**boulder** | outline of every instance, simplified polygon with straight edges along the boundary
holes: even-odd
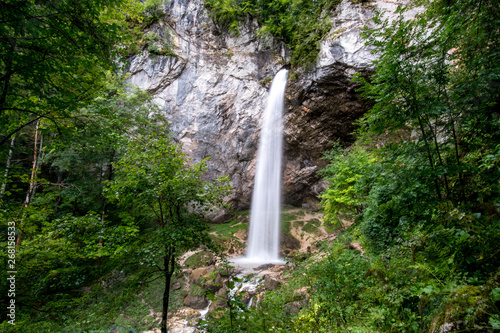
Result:
[[[219,290],[219,291],[215,293],[215,300],[210,304],[209,309],[210,312],[227,307],[227,302],[228,288],[224,286],[224,287]]]
[[[246,229],[241,229],[234,233],[234,235],[235,237],[243,241],[245,241],[247,239],[248,235],[248,233]]]
[[[201,287],[205,290],[209,290],[210,292],[215,293],[223,287],[223,282],[224,280],[218,271],[214,274],[209,274],[206,278],[204,277],[200,278],[200,282],[202,283]]]
[[[260,271],[264,270],[269,269],[275,266],[275,264],[269,263],[267,264],[260,265],[258,266],[253,268],[253,270]]]
[[[190,293],[188,293],[183,302],[183,305],[194,309],[204,309],[207,307],[209,303],[205,296],[197,296],[193,295]]]
[[[206,267],[201,267],[193,270],[190,275],[190,281],[199,285],[201,285],[201,283],[199,281],[201,277],[207,277],[214,269],[215,271],[215,266],[210,266]]]
[[[264,288],[271,291],[276,290],[282,283],[282,282],[275,279],[268,275],[265,275],[264,278]]]
[[[284,233],[282,232],[280,236],[281,245],[282,249],[295,250],[301,249],[300,248],[300,242],[294,237],[286,233]]]
[[[213,293],[217,292],[218,290],[222,288],[223,280],[224,280],[219,271],[217,271],[215,266],[211,266],[207,267],[203,267],[193,270],[190,275],[190,279],[191,283],[197,285],[203,289],[209,291]]]

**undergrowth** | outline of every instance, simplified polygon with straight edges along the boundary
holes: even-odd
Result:
[[[442,271],[422,260],[413,261],[411,249],[401,246],[381,255],[362,253],[350,245],[354,241],[362,241],[358,226],[353,226],[324,248],[326,256],[321,258],[317,256],[300,257],[284,275],[289,275],[285,283],[276,291],[267,291],[257,307],[243,310],[230,322],[226,309],[212,315],[208,323],[207,332],[306,332],[439,332],[446,324],[450,331],[491,330],[498,325],[500,292],[500,269],[480,285],[474,285],[472,280],[466,276]]]

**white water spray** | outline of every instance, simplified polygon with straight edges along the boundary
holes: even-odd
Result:
[[[250,228],[247,252],[245,261],[257,263],[276,263],[281,262],[279,255],[279,248],[281,193],[282,144],[283,138],[283,124],[282,119],[283,115],[284,95],[287,79],[288,71],[283,69],[275,76],[270,89],[267,107],[264,114],[256,166],[256,171],[251,208]]]

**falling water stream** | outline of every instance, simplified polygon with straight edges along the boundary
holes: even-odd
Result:
[[[283,138],[283,115],[284,95],[288,73],[287,69],[283,69],[275,76],[270,89],[267,107],[264,114],[256,166],[256,173],[252,197],[250,227],[247,252],[244,261],[251,263],[281,263],[282,261],[279,256],[279,246],[281,195],[282,142]]]
[[[231,260],[241,268],[270,263],[275,264],[281,264],[285,262],[279,257],[281,196],[282,143],[283,139],[283,116],[284,96],[287,80],[288,71],[283,69],[276,74],[271,86],[266,109],[264,113],[257,159],[255,179],[252,199],[249,236],[246,257]],[[252,275],[245,275],[244,271],[236,276],[243,282],[238,282],[230,292],[228,296],[233,298],[236,292],[248,291],[253,292],[262,281],[262,277],[251,277]],[[200,317],[203,321],[210,308],[211,301],[205,310],[200,310]],[[252,306],[253,298],[249,299],[248,307]]]

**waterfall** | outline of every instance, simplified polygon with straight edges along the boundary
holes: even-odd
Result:
[[[256,170],[251,208],[250,229],[246,257],[245,261],[269,263],[274,262],[281,262],[279,255],[279,247],[281,195],[281,170],[282,166],[283,116],[284,94],[286,86],[288,71],[283,69],[278,72],[273,81],[270,89],[267,106],[264,114],[256,166]]]

